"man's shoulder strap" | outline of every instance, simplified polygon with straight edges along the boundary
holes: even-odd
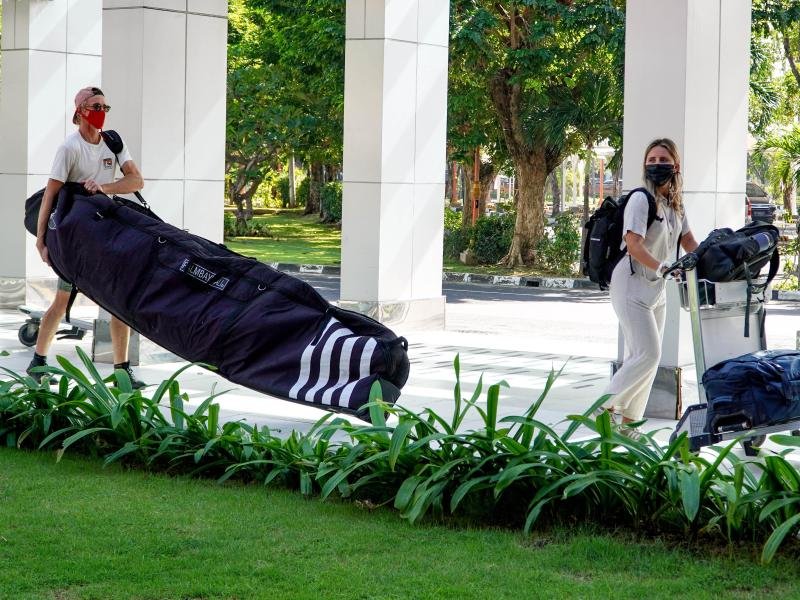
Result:
[[[105,130],[101,131],[101,135],[106,144],[109,148],[115,155],[119,154],[122,150],[124,145],[121,136],[114,130]]]

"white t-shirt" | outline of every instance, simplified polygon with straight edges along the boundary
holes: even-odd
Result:
[[[625,209],[623,221],[623,240],[622,247],[624,247],[624,234],[630,231],[644,237],[644,246],[654,258],[660,262],[676,260],[676,253],[679,236],[686,234],[689,230],[689,224],[685,213],[679,216],[663,197],[659,196],[656,201],[657,207],[656,218],[648,229],[647,222],[649,207],[647,196],[639,190],[630,196]],[[645,278],[652,281],[660,279],[658,275],[648,267],[644,269]]]
[[[79,131],[75,131],[67,137],[56,153],[51,170],[50,178],[62,182],[80,182],[91,179],[101,185],[111,183],[115,180],[117,158],[102,138],[98,144],[92,144],[83,139]],[[119,154],[119,162],[120,166],[132,159],[125,143]]]

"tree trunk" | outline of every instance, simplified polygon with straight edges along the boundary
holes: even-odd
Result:
[[[518,193],[518,200],[516,204],[516,215],[515,228],[510,249],[507,255],[500,261],[501,265],[511,268],[533,263],[535,259],[535,244],[542,237],[544,230],[544,189],[548,175],[544,151],[535,151],[526,157],[513,157],[515,168]]]
[[[494,163],[490,162],[481,164],[480,171],[480,189],[478,207],[478,218],[486,215],[486,208],[493,188],[497,173]]]
[[[308,174],[309,180],[309,192],[308,201],[303,214],[317,214],[320,210],[320,200],[321,188],[323,184],[324,168],[320,161],[311,162]]]
[[[585,166],[584,181],[583,208],[581,234],[581,243],[580,247],[583,248],[584,246],[586,231],[585,225],[589,219],[589,197],[591,184],[591,180],[590,180],[592,168],[591,159],[593,148],[591,144],[586,147],[587,153],[587,158]]]
[[[552,217],[554,217],[562,211],[562,201],[561,188],[556,171],[554,171],[550,174],[549,179],[553,198],[552,207]]]
[[[461,168],[463,185],[465,191],[462,206],[462,227],[471,227],[472,225],[473,204],[472,197],[472,191],[474,182],[472,162],[463,164]]]
[[[288,204],[289,208],[296,208],[297,204],[296,195],[295,163],[295,157],[294,152],[292,152],[289,159],[288,168],[289,194]]]
[[[795,197],[796,199],[796,186],[793,179],[791,178],[783,188],[783,203],[785,211],[792,216],[796,216]]]

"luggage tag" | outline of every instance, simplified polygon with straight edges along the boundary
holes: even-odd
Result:
[[[221,276],[200,264],[189,259],[185,258],[180,265],[179,270],[193,279],[219,291],[224,291],[230,282],[229,278]]]

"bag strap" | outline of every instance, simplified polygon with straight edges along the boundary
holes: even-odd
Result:
[[[769,285],[776,275],[779,268],[779,254],[777,244],[770,259],[770,265],[767,278],[765,285],[765,289]]]
[[[73,283],[70,293],[68,301],[66,308],[65,319],[67,323],[70,323],[70,315],[71,309],[75,301],[76,297],[79,292],[76,286]]]
[[[117,159],[117,164],[121,167],[119,155],[125,145],[119,133],[114,130],[108,130],[106,131],[101,131],[101,135],[108,148],[114,153]],[[133,194],[145,208],[150,209],[149,205],[138,191],[134,191]]]

